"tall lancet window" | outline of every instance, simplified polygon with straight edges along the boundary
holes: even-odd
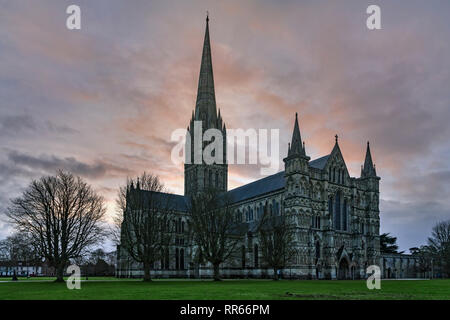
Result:
[[[348,218],[347,213],[348,215],[347,210],[347,199],[344,199],[343,206],[343,230],[346,231],[347,231],[347,222]]]
[[[320,257],[320,242],[318,241],[316,241],[316,245],[315,252],[317,261]]]
[[[335,206],[334,214],[335,228],[336,230],[340,230],[341,228],[341,197],[340,192],[338,192],[336,193]]]

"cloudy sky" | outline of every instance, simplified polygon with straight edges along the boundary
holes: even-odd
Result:
[[[372,155],[381,179],[381,231],[395,234],[402,250],[424,244],[433,224],[450,216],[450,125],[450,25],[448,21],[449,1],[375,1],[381,8],[382,30],[369,31],[366,26],[366,7],[374,1],[284,1],[250,0],[205,1],[45,0],[34,1],[0,0],[0,210],[4,211],[10,198],[18,196],[31,180],[45,174],[53,174],[58,167],[69,170],[86,179],[106,198],[110,215],[114,210],[115,191],[127,178],[145,170],[159,174],[171,192],[183,193],[183,169],[170,161],[172,131],[187,126],[194,107],[207,9],[210,13],[210,28],[217,102],[228,128],[280,128],[280,160],[286,154],[295,112],[299,113],[301,132],[309,155],[313,159],[331,152],[336,132],[351,175],[358,176],[364,157],[366,141],[371,140]],[[256,165],[231,165],[228,185],[233,188],[262,177]],[[66,9],[71,3],[81,6],[82,30],[70,32],[66,27]],[[0,239],[13,230],[4,222],[0,222]]]

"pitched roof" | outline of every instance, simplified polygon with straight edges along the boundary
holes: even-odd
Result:
[[[227,196],[229,196],[231,203],[235,203],[269,193],[281,189],[285,187],[284,171],[263,178],[237,188],[231,190],[227,192]],[[141,192],[152,193],[158,197],[156,198],[159,203],[171,203],[170,209],[182,212],[188,212],[189,204],[189,196],[157,192],[147,191],[141,190]]]
[[[228,191],[231,201],[234,203],[249,199],[258,196],[281,189],[285,187],[284,170],[273,175],[268,176],[258,180],[237,188]]]
[[[315,168],[323,170],[331,154],[328,155],[324,156],[317,159],[313,160],[309,162],[309,166]]]
[[[151,193],[153,198],[152,200],[156,205],[161,204],[161,206],[167,207],[169,209],[177,211],[186,212],[188,211],[189,196],[174,194],[144,190],[140,190],[140,192],[144,192],[144,195],[150,196]]]

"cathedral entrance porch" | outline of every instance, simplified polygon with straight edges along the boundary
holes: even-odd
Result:
[[[347,260],[348,259],[342,258],[339,263],[338,272],[338,279],[340,280],[344,280],[351,279],[350,277],[350,273],[349,264]]]

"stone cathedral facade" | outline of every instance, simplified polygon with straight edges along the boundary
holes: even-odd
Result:
[[[152,271],[154,277],[210,277],[213,269],[207,264],[197,264],[195,245],[189,242],[186,236],[186,228],[189,217],[187,203],[190,195],[209,187],[215,187],[231,196],[236,218],[247,230],[233,259],[223,265],[221,272],[224,277],[270,277],[273,271],[265,267],[261,257],[255,232],[257,222],[266,206],[274,215],[290,215],[295,231],[295,248],[297,253],[288,267],[280,271],[282,277],[304,279],[356,279],[366,277],[366,267],[373,264],[383,267],[379,239],[380,220],[379,215],[379,178],[376,173],[368,142],[360,177],[350,177],[340,149],[337,135],[329,154],[314,160],[310,159],[302,141],[299,121],[296,113],[293,127],[292,140],[288,148],[288,153],[284,159],[284,171],[263,178],[232,190],[228,190],[228,164],[184,164],[184,183],[185,195],[173,195],[177,217],[174,222],[177,227],[174,242],[163,261],[157,262]],[[226,125],[216,105],[209,27],[207,18],[196,103],[187,132],[193,137],[193,121],[201,121],[203,130],[214,128],[220,130],[224,137],[223,159],[226,159]],[[141,275],[142,271],[139,265],[133,262],[118,246],[117,275],[121,277]],[[191,139],[193,151],[195,139]]]

